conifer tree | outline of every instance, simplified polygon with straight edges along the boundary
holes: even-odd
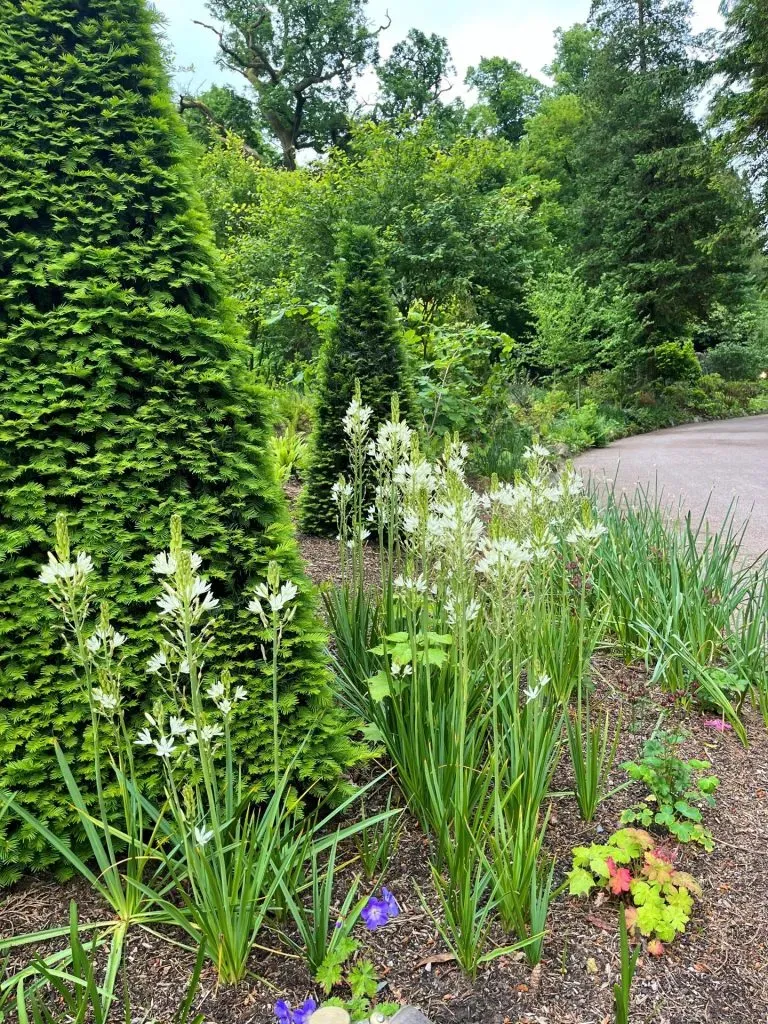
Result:
[[[746,156],[750,175],[760,196],[764,216],[768,218],[768,11],[763,0],[722,0],[721,9],[726,19],[719,60],[715,62],[713,70],[719,85],[714,104],[715,119],[720,123],[733,154],[741,163]]]
[[[695,42],[690,29],[690,0],[594,0],[590,24],[598,31],[597,47],[582,94],[586,113],[575,152],[578,218],[575,247],[589,285],[606,280],[619,286],[632,300],[638,321],[645,324],[645,346],[687,335],[692,323],[704,321],[718,302],[728,305],[740,302],[753,238],[748,202],[738,178],[726,165],[690,113],[697,80],[691,54]]]
[[[405,378],[405,358],[385,270],[373,229],[361,225],[346,228],[341,240],[336,324],[321,353],[316,419],[311,453],[301,500],[301,526],[307,533],[325,535],[336,534],[336,508],[330,491],[340,475],[350,476],[349,456],[342,421],[353,396],[356,378],[360,380],[362,401],[372,408],[371,430],[375,432],[377,424],[389,416],[393,392],[401,396],[401,407],[406,417],[408,412],[408,391]]]
[[[213,666],[227,666],[250,693],[237,736],[245,770],[257,776],[270,770],[269,671],[263,660],[259,623],[246,607],[254,585],[264,579],[270,558],[300,587],[299,609],[286,637],[280,692],[285,762],[301,747],[299,773],[313,779],[332,779],[352,754],[338,713],[333,709],[324,660],[324,639],[270,460],[263,396],[241,368],[241,342],[222,285],[208,222],[194,192],[185,132],[173,108],[145,0],[0,0],[0,148],[0,519],[0,789],[14,792],[58,833],[77,840],[72,813],[61,789],[50,739],[55,735],[81,778],[88,779],[88,710],[63,648],[56,617],[37,578],[49,547],[56,513],[66,511],[75,548],[86,550],[107,575],[102,596],[143,662],[126,667],[137,713],[153,696],[143,660],[156,648],[156,586],[150,570],[153,553],[166,547],[169,516],[180,513],[188,542],[199,552],[221,604]],[[16,876],[21,866],[46,867],[52,856],[27,829],[8,821],[0,835],[0,883]]]

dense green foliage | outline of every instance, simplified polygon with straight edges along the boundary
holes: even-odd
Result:
[[[456,428],[472,441],[476,469],[508,474],[527,430],[572,449],[609,440],[615,435],[684,421],[764,410],[768,399],[759,375],[768,365],[767,276],[760,217],[741,156],[748,155],[754,178],[760,183],[760,27],[748,3],[735,4],[726,38],[729,69],[706,63],[708,39],[692,34],[689,0],[598,0],[586,24],[558,30],[549,86],[505,56],[483,56],[466,72],[475,102],[450,97],[451,59],[443,38],[414,28],[383,63],[368,55],[380,87],[375,100],[348,101],[335,147],[315,143],[328,157],[286,174],[253,161],[234,137],[210,148],[201,160],[201,182],[235,293],[243,300],[254,365],[269,383],[300,388],[312,397],[319,351],[334,319],[333,263],[341,224],[363,224],[377,229],[398,312],[408,332],[417,323],[412,346],[418,402],[428,437]],[[733,114],[728,149],[702,127],[700,113],[708,74],[725,74],[716,111]],[[702,369],[671,379],[668,364],[693,352]],[[480,348],[465,355],[454,339],[463,333],[484,337]],[[472,417],[466,417],[468,389],[473,390]],[[753,120],[738,122],[733,104]],[[250,95],[260,112],[264,100]]]
[[[389,293],[389,284],[372,229],[358,226],[347,230],[343,236],[340,250],[341,264],[336,321],[322,352],[317,391],[316,419],[301,505],[301,527],[310,534],[337,534],[337,507],[331,492],[340,475],[350,478],[350,455],[342,421],[354,395],[356,379],[360,382],[362,399],[373,411],[371,426],[373,430],[389,415],[392,396],[404,394],[406,379],[404,352]]]
[[[381,96],[377,104],[376,115],[388,121],[406,124],[421,120],[436,107],[441,95],[447,88],[446,79],[453,70],[450,53],[446,39],[433,33],[429,36],[416,29],[411,29],[406,39],[396,44],[388,58],[377,70]]]
[[[715,117],[725,129],[727,139],[734,154],[748,159],[753,180],[761,195],[763,212],[768,214],[768,59],[768,19],[762,0],[723,0],[721,8],[726,17],[726,28],[722,55],[716,66],[717,71],[722,77],[714,111]]]
[[[184,134],[172,108],[144,0],[42,0],[31,5],[1,0],[0,112],[2,250],[0,254],[0,577],[0,783],[66,836],[73,813],[56,786],[52,734],[79,772],[92,762],[86,738],[87,707],[62,652],[58,630],[38,579],[57,512],[67,511],[75,545],[113,569],[100,594],[112,604],[115,624],[129,629],[138,660],[126,666],[129,693],[146,705],[148,683],[143,661],[153,644],[147,609],[158,590],[150,575],[151,554],[165,546],[169,514],[179,512],[189,539],[205,560],[220,606],[219,645],[210,652],[214,665],[228,664],[252,694],[237,737],[249,772],[257,775],[267,768],[268,727],[262,705],[271,683],[262,655],[259,624],[245,610],[251,586],[264,577],[270,558],[298,583],[303,597],[286,636],[286,665],[279,684],[286,759],[303,743],[299,772],[314,779],[332,778],[349,753],[337,713],[331,707],[320,629],[270,459],[263,394],[242,367],[242,345],[221,277],[204,211],[193,190]],[[13,877],[20,864],[43,868],[51,859],[29,831],[6,823],[0,844],[1,877]]]
[[[685,336],[693,322],[705,321],[718,300],[735,305],[748,268],[749,217],[743,187],[713,149],[688,111],[693,99],[693,70],[688,54],[691,47],[689,0],[596,1],[592,17],[600,32],[601,46],[592,62],[589,77],[581,93],[587,112],[576,143],[578,241],[576,247],[588,284],[616,283],[631,300],[635,319],[642,325],[645,344]],[[643,346],[633,346],[631,356],[637,359],[645,355]]]

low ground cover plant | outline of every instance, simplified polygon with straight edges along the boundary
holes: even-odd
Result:
[[[634,781],[643,783],[649,791],[645,799],[622,812],[621,823],[638,823],[646,828],[656,826],[665,829],[681,842],[696,842],[710,852],[714,847],[714,839],[703,823],[702,807],[712,807],[716,804],[714,794],[721,782],[716,776],[703,774],[711,767],[710,762],[696,759],[681,760],[676,751],[685,739],[682,735],[658,730],[644,745],[641,760],[624,762],[623,767]]]
[[[663,950],[663,944],[673,941],[677,934],[684,932],[692,912],[694,898],[702,898],[701,887],[689,873],[674,868],[674,854],[657,847],[653,836],[643,830],[624,828],[612,834],[605,843],[573,848],[573,867],[567,876],[570,895],[587,896],[595,889],[602,889],[616,897],[626,897],[630,903],[625,912],[625,920],[630,932],[638,932],[650,940],[649,951],[658,956]]]

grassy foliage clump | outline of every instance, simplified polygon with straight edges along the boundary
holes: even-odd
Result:
[[[317,779],[333,777],[350,753],[338,713],[331,708],[320,630],[269,454],[263,395],[240,369],[238,333],[223,288],[206,218],[192,186],[184,132],[173,109],[144,0],[41,0],[33,5],[0,0],[5,43],[0,61],[0,188],[8,200],[0,213],[0,593],[0,783],[64,836],[72,836],[73,814],[56,783],[53,735],[81,778],[93,775],[92,756],[80,690],[62,654],[53,617],[37,578],[57,512],[67,512],[74,545],[113,567],[100,595],[111,603],[115,622],[131,624],[131,648],[137,655],[127,690],[145,703],[149,688],[143,662],[153,645],[147,603],[157,592],[147,553],[162,548],[170,510],[182,514],[190,542],[204,559],[220,603],[218,638],[208,657],[248,685],[251,698],[237,738],[246,770],[256,776],[269,768],[270,726],[262,705],[271,684],[253,618],[245,613],[250,582],[263,578],[271,559],[298,585],[302,597],[285,639],[280,701],[286,759],[303,741],[299,772]],[[25,865],[43,869],[54,857],[32,830],[7,821],[0,833],[0,882],[12,880]]]
[[[395,317],[387,279],[374,232],[368,228],[356,226],[348,229],[342,241],[337,322],[323,350],[317,404],[317,416],[301,509],[301,525],[308,534],[327,534],[337,533],[336,510],[331,491],[340,474],[350,476],[350,462],[343,421],[354,392],[355,380],[360,379],[362,399],[372,410],[373,425],[385,420],[390,411],[391,395],[402,393],[405,373],[405,356]]]

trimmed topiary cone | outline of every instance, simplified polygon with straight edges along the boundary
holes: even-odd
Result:
[[[169,516],[179,512],[188,542],[200,553],[220,604],[218,647],[211,656],[250,690],[237,735],[244,768],[253,778],[270,772],[270,681],[262,658],[259,622],[246,608],[253,585],[264,578],[271,558],[300,586],[299,608],[286,638],[280,688],[285,763],[304,741],[296,768],[300,778],[331,781],[355,754],[330,693],[322,631],[270,460],[263,395],[242,369],[240,337],[224,291],[206,216],[193,188],[186,135],[173,108],[145,0],[0,0],[0,193],[0,570],[0,788],[12,791],[58,833],[77,841],[78,831],[59,780],[50,738],[55,735],[82,781],[92,771],[87,724],[90,717],[60,639],[58,620],[36,578],[49,546],[56,513],[66,511],[75,548],[88,550],[102,575],[114,622],[145,658],[155,646],[157,585],[149,572],[153,553],[167,547]],[[0,883],[53,863],[54,856],[31,831],[7,820],[0,834]],[[128,675],[138,706],[146,707],[152,695],[142,659]]]
[[[300,502],[300,525],[306,533],[320,535],[337,534],[336,507],[330,491],[340,474],[350,477],[350,460],[342,420],[353,397],[356,378],[360,381],[362,402],[372,408],[371,431],[374,436],[378,423],[389,417],[393,392],[401,397],[401,410],[407,419],[409,390],[406,384],[405,356],[392,302],[388,279],[373,229],[362,225],[345,228],[340,244],[339,288],[335,326],[321,353],[316,419],[305,483]]]

